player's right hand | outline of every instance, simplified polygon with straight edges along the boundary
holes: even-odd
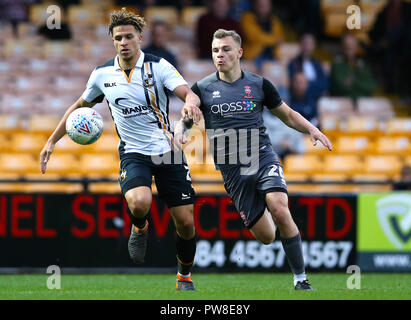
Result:
[[[51,155],[54,150],[55,143],[48,141],[44,147],[43,148],[40,154],[40,166],[41,172],[43,175],[46,171],[47,163],[49,160]]]

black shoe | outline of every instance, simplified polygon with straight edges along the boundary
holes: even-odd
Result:
[[[147,230],[148,226],[148,222],[146,222],[146,227],[142,230],[137,231],[135,226],[133,225],[132,225],[130,237],[128,243],[128,249],[130,257],[135,264],[143,263],[145,257],[147,245],[147,238],[148,232]]]
[[[311,286],[308,280],[306,279],[307,280],[299,281],[297,282],[295,286],[295,290],[314,290]]]

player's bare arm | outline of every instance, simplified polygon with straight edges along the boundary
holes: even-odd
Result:
[[[178,121],[174,130],[174,137],[172,146],[174,151],[181,149],[181,146],[187,142],[187,138],[189,131],[194,123],[198,124],[202,117],[202,113],[200,109],[199,110],[200,101],[199,97],[186,85],[178,86],[173,93],[183,101],[186,101],[181,111],[182,119]]]
[[[269,110],[288,126],[300,132],[311,135],[309,136],[314,146],[318,143],[316,142],[319,141],[327,148],[331,151],[332,149],[332,145],[330,141],[318,128],[313,125],[299,113],[290,108],[287,104],[283,102],[280,106]]]
[[[199,108],[201,102],[199,98],[191,89],[188,85],[182,85],[175,88],[173,92],[177,97],[184,101],[184,105],[181,112],[183,118],[187,117],[193,120],[195,124],[198,124],[201,119],[202,115],[201,111]]]
[[[40,168],[43,175],[46,171],[47,164],[54,149],[55,144],[64,136],[66,132],[65,128],[65,124],[68,117],[75,109],[82,107],[92,107],[97,103],[90,103],[81,98],[79,98],[73,105],[69,107],[65,113],[54,131],[47,141],[40,154]]]

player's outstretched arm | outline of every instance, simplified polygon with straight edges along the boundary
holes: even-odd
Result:
[[[174,89],[173,93],[185,103],[181,111],[182,116],[184,119],[188,117],[188,118],[193,120],[196,125],[200,122],[202,116],[202,112],[199,108],[201,102],[199,98],[191,89],[188,85],[181,85]]]
[[[40,154],[40,168],[43,175],[46,171],[47,163],[49,160],[51,155],[54,150],[55,144],[66,134],[65,125],[66,121],[71,112],[78,108],[83,107],[93,107],[96,103],[89,103],[80,97],[73,105],[69,107],[65,113],[54,131],[49,138],[42,150]]]
[[[332,145],[330,141],[318,128],[313,125],[299,113],[290,108],[287,104],[283,102],[280,106],[269,110],[288,126],[300,132],[311,135],[309,136],[314,146],[318,143],[316,142],[319,141],[326,147],[331,151],[332,149]]]

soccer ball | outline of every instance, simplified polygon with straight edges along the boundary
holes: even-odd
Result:
[[[66,121],[66,131],[70,138],[75,142],[82,145],[87,145],[95,142],[101,136],[103,129],[103,120],[100,114],[95,110],[91,108],[86,107],[82,107],[74,110],[68,117]]]

